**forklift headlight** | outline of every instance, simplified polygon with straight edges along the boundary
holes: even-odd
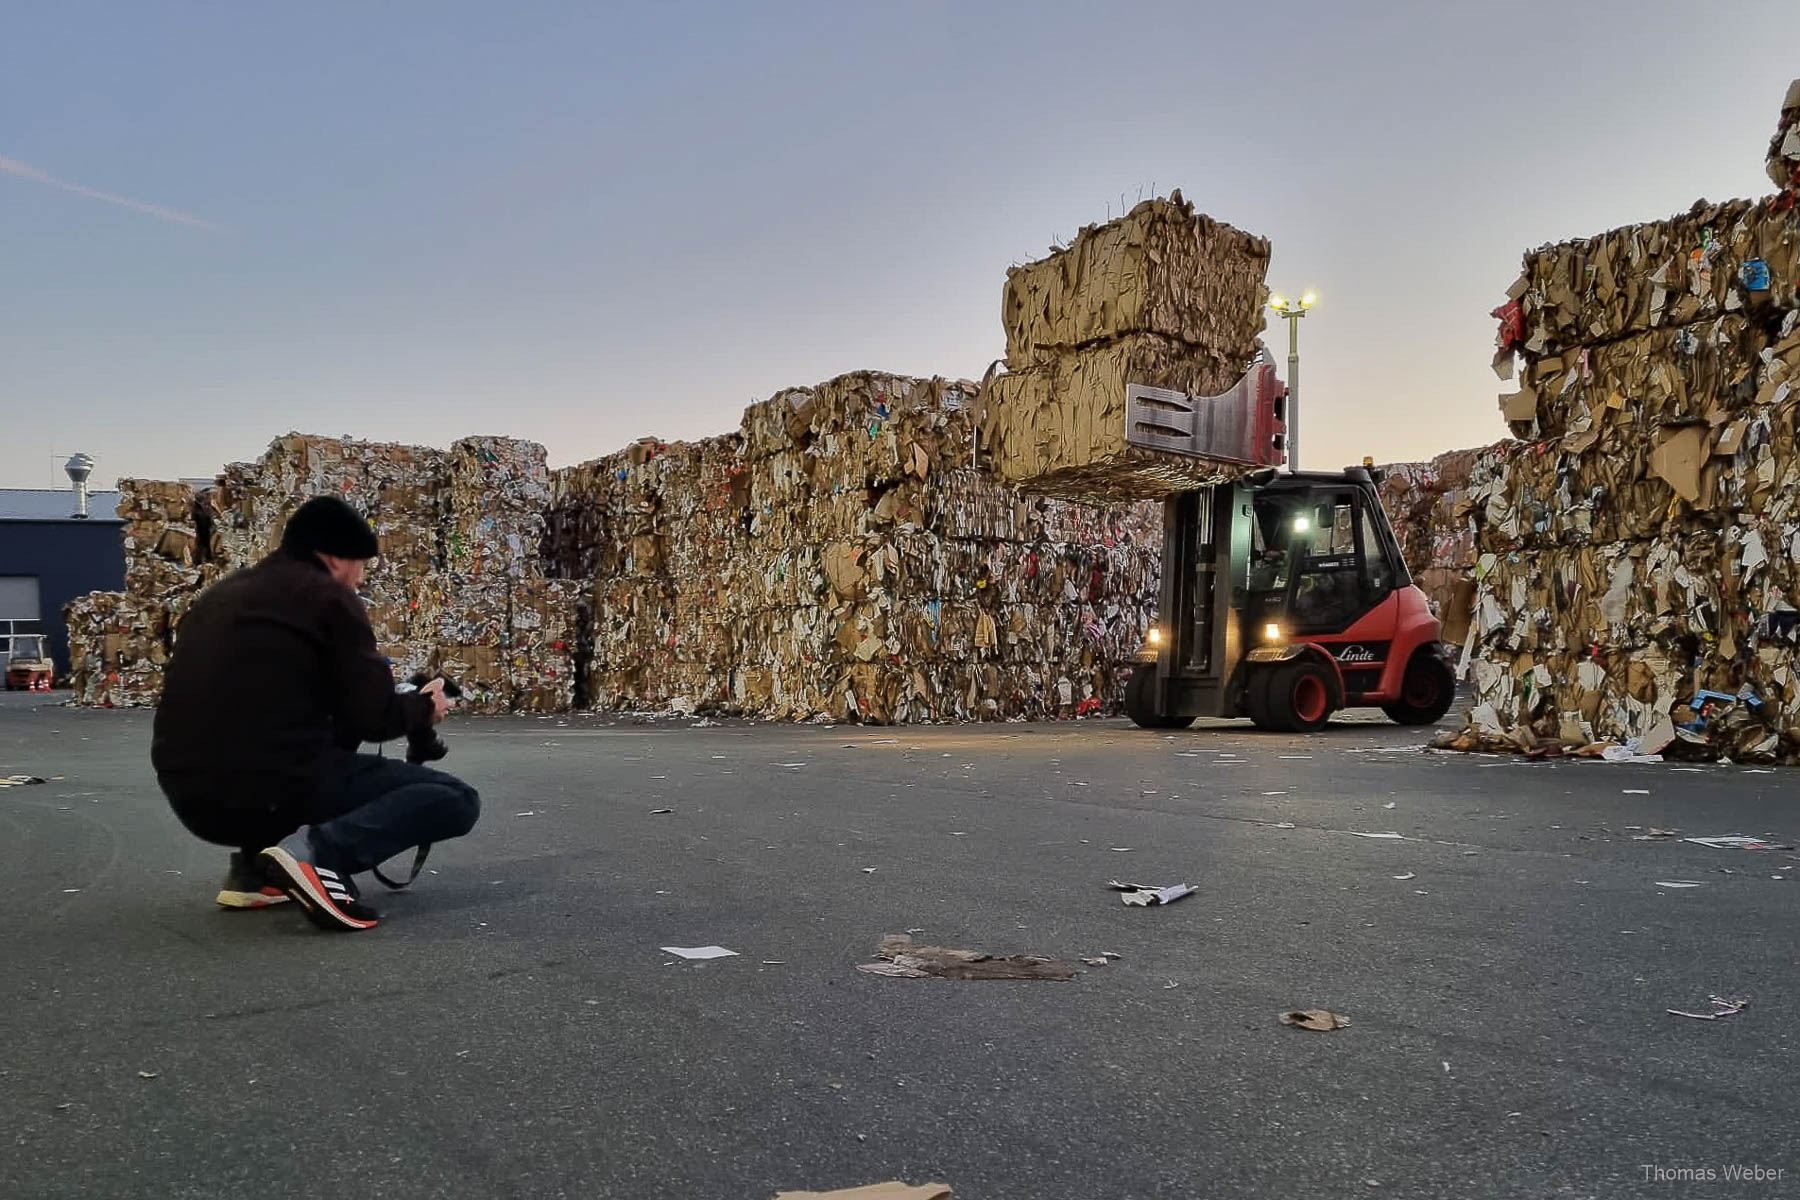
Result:
[[[1284,634],[1281,626],[1277,623],[1272,622],[1266,624],[1264,628],[1264,638],[1266,642],[1279,643],[1284,639]]]

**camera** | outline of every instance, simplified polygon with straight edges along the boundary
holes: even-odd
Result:
[[[421,765],[439,760],[447,756],[448,748],[434,728],[408,733],[405,760],[410,764]],[[403,691],[418,691],[435,679],[442,679],[444,696],[454,699],[461,698],[462,691],[456,682],[447,676],[435,676],[421,671],[411,677]]]

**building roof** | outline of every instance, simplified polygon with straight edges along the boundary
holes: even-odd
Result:
[[[36,521],[41,522],[74,521],[76,501],[72,488],[50,489],[0,488],[0,521]],[[116,511],[120,492],[96,490],[89,493],[88,509],[90,522],[120,524]]]

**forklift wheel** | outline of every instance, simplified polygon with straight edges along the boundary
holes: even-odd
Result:
[[[1382,707],[1389,719],[1403,725],[1433,725],[1444,716],[1454,702],[1455,678],[1449,666],[1428,647],[1415,653],[1408,665],[1401,684],[1401,698]]]
[[[1269,683],[1277,671],[1273,668],[1264,667],[1251,673],[1246,681],[1244,701],[1245,712],[1258,730],[1281,731],[1284,727],[1277,724],[1269,704]]]
[[[1328,724],[1333,708],[1334,681],[1325,667],[1311,656],[1301,656],[1261,672],[1250,680],[1248,706],[1253,721],[1261,728],[1287,732],[1311,733],[1322,729]]]
[[[1126,714],[1138,727],[1148,729],[1179,729],[1191,726],[1195,718],[1191,715],[1185,717],[1154,711],[1156,666],[1144,665],[1135,669],[1126,684],[1123,701]]]

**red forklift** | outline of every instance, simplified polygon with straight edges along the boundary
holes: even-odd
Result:
[[[1160,612],[1124,691],[1125,712],[1140,728],[1181,729],[1200,717],[1249,717],[1258,728],[1289,732],[1317,732],[1341,708],[1377,706],[1400,725],[1435,725],[1454,701],[1455,679],[1438,621],[1408,572],[1377,492],[1378,475],[1367,465],[1338,472],[1284,472],[1271,467],[1165,500]],[[1209,457],[1222,456],[1217,438],[1196,437],[1192,417],[1171,420],[1171,412],[1243,409],[1230,423],[1252,433],[1257,461],[1280,460],[1285,392],[1262,365],[1232,392],[1171,406],[1168,394],[1134,386],[1128,391],[1128,441],[1169,451],[1204,446]]]

